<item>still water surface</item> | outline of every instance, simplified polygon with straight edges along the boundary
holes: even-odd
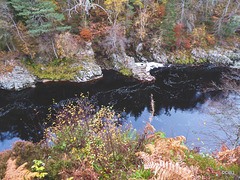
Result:
[[[221,137],[220,140],[215,137],[211,137],[212,133],[208,131],[214,127],[210,123],[215,121],[208,111],[214,102],[218,102],[229,98],[221,91],[217,90],[212,86],[212,82],[219,84],[222,77],[222,72],[227,72],[227,68],[210,66],[205,66],[201,67],[176,67],[155,69],[150,72],[155,76],[157,80],[151,83],[140,82],[134,79],[125,77],[113,71],[104,71],[104,77],[100,80],[94,82],[86,83],[53,82],[45,84],[39,83],[36,88],[27,89],[19,92],[15,92],[0,90],[0,151],[9,149],[16,140],[30,140],[36,142],[42,138],[43,126],[49,107],[53,106],[53,101],[59,103],[63,103],[70,99],[74,100],[81,93],[88,94],[90,101],[97,106],[111,104],[117,112],[126,111],[122,113],[123,119],[123,123],[131,123],[140,133],[145,124],[149,120],[151,108],[151,93],[155,102],[155,112],[152,123],[156,129],[165,132],[167,137],[173,137],[182,135],[187,138],[187,145],[192,148],[199,147],[203,150],[212,150],[217,149],[225,137],[225,133],[217,129],[216,134]]]

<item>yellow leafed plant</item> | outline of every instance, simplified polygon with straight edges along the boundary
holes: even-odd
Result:
[[[120,13],[123,9],[124,2],[125,3],[129,2],[127,1],[129,0],[106,0],[104,3],[106,7],[107,10],[114,11],[117,13]]]

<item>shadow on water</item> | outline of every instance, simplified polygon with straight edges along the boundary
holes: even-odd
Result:
[[[179,110],[183,112],[196,109],[210,99],[223,98],[222,92],[211,88],[211,82],[219,83],[223,72],[227,72],[227,68],[210,66],[202,66],[200,67],[168,67],[152,70],[151,74],[156,77],[156,81],[151,83],[141,82],[131,78],[127,78],[113,71],[104,71],[104,77],[97,81],[86,83],[54,82],[50,82],[45,84],[39,83],[35,88],[31,88],[18,92],[0,90],[0,151],[4,149],[4,144],[14,138],[18,138],[24,140],[31,140],[35,142],[41,139],[44,128],[44,124],[49,107],[53,105],[53,100],[58,103],[63,103],[70,99],[75,99],[80,93],[88,94],[90,101],[97,106],[113,104],[115,110],[119,112],[125,111],[125,117],[141,118],[142,114],[151,110],[150,99],[150,95],[153,94],[155,105],[155,117],[163,114],[167,115],[171,112]]]

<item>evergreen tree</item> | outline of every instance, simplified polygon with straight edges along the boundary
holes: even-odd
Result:
[[[177,11],[175,10],[177,6],[177,2],[176,4],[175,0],[170,0],[165,3],[166,10],[165,13],[166,15],[164,16],[165,20],[163,22],[161,26],[161,31],[162,29],[164,40],[165,38],[166,45],[167,45],[171,48],[175,45],[175,41],[177,40],[175,36],[177,34],[174,32],[174,28],[177,20]]]
[[[10,4],[12,5],[16,12],[18,16],[23,18],[28,28],[28,32],[33,36],[39,36],[45,33],[47,33],[52,32],[56,30],[63,31],[69,28],[70,27],[63,26],[59,26],[59,24],[63,19],[64,21],[64,15],[60,14],[56,12],[55,11],[57,7],[52,1],[31,0],[10,0]]]

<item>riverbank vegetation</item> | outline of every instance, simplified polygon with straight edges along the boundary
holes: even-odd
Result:
[[[229,179],[239,178],[240,172],[240,145],[234,149],[228,149],[224,144],[220,152],[216,152],[212,154],[204,153],[200,153],[197,148],[193,149],[189,149],[184,143],[186,139],[182,136],[171,138],[166,138],[164,133],[156,131],[151,124],[151,119],[153,115],[153,111],[149,121],[146,125],[142,134],[138,133],[128,125],[121,126],[120,115],[114,112],[110,106],[94,107],[88,100],[83,94],[77,101],[71,102],[60,106],[56,109],[49,109],[50,112],[48,118],[54,124],[48,128],[46,121],[45,134],[45,138],[39,143],[24,142],[20,141],[16,142],[12,149],[0,153],[0,178],[7,179],[25,179],[29,179],[33,178],[38,179],[138,179],[158,179],[162,178],[173,179]],[[154,106],[152,101],[152,107]]]
[[[15,58],[23,58],[32,59],[35,63],[48,66],[53,62],[59,62],[63,58],[66,62],[72,59],[78,59],[77,47],[84,46],[84,42],[91,42],[100,64],[104,64],[101,60],[113,53],[135,55],[135,51],[139,43],[142,43],[142,53],[144,57],[148,59],[150,51],[171,52],[178,50],[188,51],[195,47],[208,48],[214,46],[229,46],[232,48],[239,48],[239,39],[240,23],[239,1],[233,0],[208,1],[185,0],[147,0],[143,1],[139,0],[96,0],[92,1],[86,0],[75,1],[49,0],[45,1],[39,0],[30,1],[8,0],[1,0],[0,9],[1,14],[0,19],[1,26],[0,31],[0,53],[7,58],[8,54],[12,54],[21,53]],[[193,60],[188,58],[184,64],[191,64]]]

